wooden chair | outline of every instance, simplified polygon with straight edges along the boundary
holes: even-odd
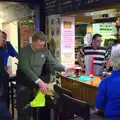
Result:
[[[87,102],[82,102],[84,101],[77,100],[67,95],[63,94],[61,97],[61,103],[63,107],[64,105],[64,108],[62,112],[62,113],[61,117],[62,116],[61,120],[65,120],[76,119],[76,116],[75,118],[71,118],[71,116],[69,115],[74,114],[81,118],[85,120],[89,120],[90,116],[90,108]]]
[[[60,99],[61,99],[61,103],[63,107],[64,105],[64,110],[63,108],[62,113],[60,119],[61,120],[104,120],[103,118],[98,116],[94,114],[90,114],[90,108],[87,102],[81,101],[73,98],[67,95],[63,94],[62,95]],[[74,118],[73,115],[71,118],[71,114],[74,114]]]
[[[71,97],[73,96],[71,91],[61,87],[60,85],[55,84],[54,87],[54,91],[59,97],[63,94],[65,94]]]
[[[60,98],[62,94],[65,94],[72,97],[72,92],[68,90],[63,88],[60,86],[56,84],[54,85],[55,99],[56,104],[55,102],[54,113],[54,120],[58,120],[56,119],[60,118],[60,113],[61,115],[62,109],[63,109],[61,105]]]

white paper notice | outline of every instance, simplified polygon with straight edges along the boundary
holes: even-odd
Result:
[[[75,30],[74,19],[72,17],[68,17],[67,19],[67,17],[63,17],[61,20],[61,24],[62,22],[61,27],[61,51],[62,53],[67,52],[68,53],[69,52],[73,52],[75,45]]]

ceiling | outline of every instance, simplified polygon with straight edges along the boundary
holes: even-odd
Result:
[[[5,9],[13,5],[16,5],[20,3],[10,2],[0,2],[0,11]]]
[[[86,12],[79,14],[75,15],[75,18],[76,22],[87,22],[91,23],[95,21],[97,19],[106,19],[111,18],[120,17],[120,9],[109,9],[107,10],[103,10],[90,12]],[[107,14],[107,18],[106,16]]]
[[[31,16],[31,11],[27,5],[28,4],[22,4],[18,2],[17,3],[13,2],[0,2],[0,21],[1,23],[10,22],[17,20],[19,20],[29,16]]]

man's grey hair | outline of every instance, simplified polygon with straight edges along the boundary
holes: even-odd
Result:
[[[112,47],[111,56],[112,65],[114,69],[120,69],[120,44],[116,45]]]

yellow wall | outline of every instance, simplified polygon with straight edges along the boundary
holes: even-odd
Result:
[[[6,32],[8,36],[7,40],[10,41],[14,48],[18,51],[18,34],[17,21],[14,21],[14,22],[7,24],[2,24],[2,30]],[[17,67],[15,63],[19,62],[18,61],[16,58],[9,57],[8,65],[12,66],[12,69],[13,75],[16,71]]]

